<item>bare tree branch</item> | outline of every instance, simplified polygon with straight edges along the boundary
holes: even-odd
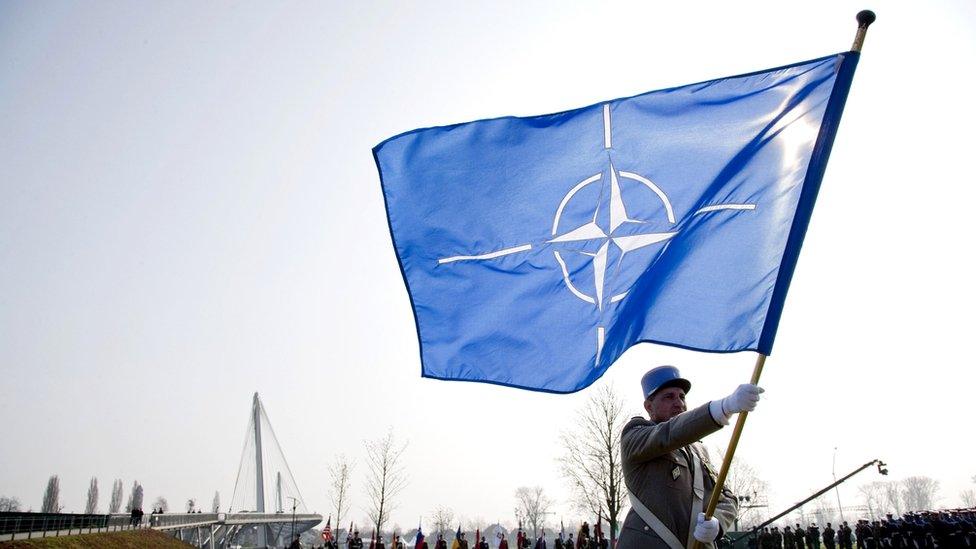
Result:
[[[340,454],[329,468],[329,472],[331,479],[331,500],[334,506],[336,515],[336,524],[338,525],[342,523],[344,517],[348,512],[349,504],[348,499],[350,487],[350,479],[353,467],[344,454]]]
[[[757,470],[738,456],[733,456],[724,486],[739,498],[739,512],[738,519],[741,528],[747,529],[764,521],[767,514],[763,509],[767,509],[769,488],[768,483],[761,478]],[[719,458],[718,462],[724,462],[724,452],[720,450],[716,453]]]
[[[438,506],[431,514],[431,519],[435,540],[437,535],[444,535],[453,530],[453,524],[455,519],[453,510],[449,508],[441,506]]]
[[[906,511],[913,511],[930,510],[934,508],[938,498],[939,482],[927,476],[914,476],[905,478],[902,482],[902,500]]]
[[[122,505],[123,491],[123,484],[121,479],[116,479],[113,483],[112,495],[111,496],[109,512],[111,514],[119,513]]]
[[[624,485],[620,454],[620,439],[625,421],[623,400],[617,395],[613,387],[608,385],[593,395],[577,413],[577,426],[572,430],[563,432],[560,438],[564,451],[559,459],[561,474],[570,487],[575,507],[581,512],[590,516],[607,518],[610,526],[610,546],[615,544],[621,516],[626,504],[626,490]]]
[[[52,475],[49,480],[44,493],[41,511],[43,513],[56,513],[60,512],[61,508],[59,504],[59,479],[58,475]]]
[[[515,515],[521,520],[525,520],[531,527],[533,531],[533,540],[539,536],[539,530],[545,527],[546,516],[554,502],[545,495],[542,487],[537,486],[535,487],[520,487],[515,491],[516,503]]]
[[[20,511],[21,507],[21,503],[18,498],[14,497],[0,496],[0,512],[16,512]]]
[[[99,492],[97,478],[93,476],[90,481],[90,485],[87,494],[85,512],[87,514],[93,514],[97,512]]]
[[[383,527],[389,519],[390,514],[396,507],[396,498],[405,487],[407,483],[406,473],[400,461],[407,445],[406,441],[401,445],[396,441],[391,429],[384,438],[366,443],[368,471],[366,486],[367,497],[370,503],[367,513],[376,530],[377,536],[381,534]]]

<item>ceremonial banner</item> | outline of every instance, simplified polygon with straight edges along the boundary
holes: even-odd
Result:
[[[372,150],[381,176],[390,230],[416,318],[424,377],[485,382],[550,392],[573,392],[592,384],[628,347],[643,341],[713,352],[757,351],[769,355],[786,295],[859,55],[849,52],[773,69],[606,101],[575,110],[533,117],[507,117],[411,131],[385,140]]]

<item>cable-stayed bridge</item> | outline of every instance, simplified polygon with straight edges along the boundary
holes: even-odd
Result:
[[[239,528],[235,536],[236,542],[251,541],[255,547],[280,547],[289,545],[295,536],[321,522],[323,516],[309,512],[282,450],[259,396],[255,393],[232,498],[228,513],[238,516],[242,515],[251,516],[264,515],[260,522],[251,523],[245,528]]]
[[[322,515],[309,512],[285,458],[258,394],[255,392],[230,508],[227,512],[146,514],[140,517],[119,514],[111,515],[89,515],[22,513],[4,513],[0,520],[0,541],[29,538],[97,533],[146,528],[162,531],[197,547],[211,549],[269,547],[287,547],[296,536],[322,522]]]

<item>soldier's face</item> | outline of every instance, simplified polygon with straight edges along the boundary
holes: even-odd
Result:
[[[670,387],[661,390],[645,400],[644,405],[645,409],[648,413],[651,420],[655,422],[661,422],[666,421],[686,411],[685,394],[684,390],[679,387]]]

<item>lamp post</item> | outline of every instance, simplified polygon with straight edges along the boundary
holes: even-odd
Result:
[[[296,535],[295,533],[296,527],[296,518],[297,498],[289,496],[288,495],[288,499],[291,499],[293,503],[292,510],[292,528],[291,532],[293,539]]]
[[[834,486],[838,504],[838,509],[842,523],[845,521],[843,510],[839,493],[839,484]],[[834,447],[833,457],[832,464],[832,476],[835,484],[837,480],[835,471],[836,459],[837,447]]]

